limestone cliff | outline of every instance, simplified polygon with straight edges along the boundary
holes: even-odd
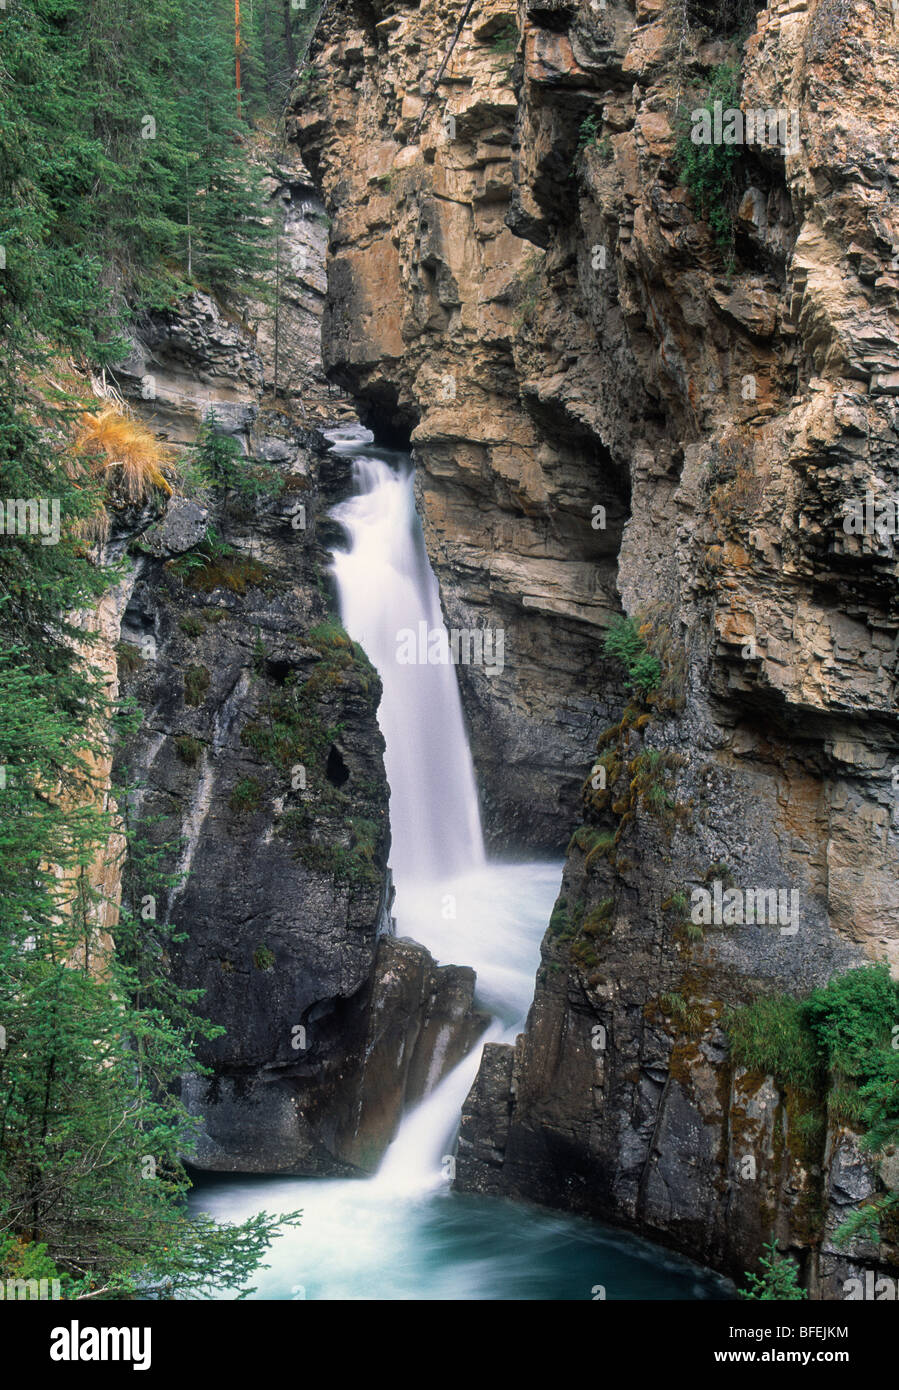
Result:
[[[463,9],[434,0],[335,0],[318,29],[312,96],[296,108],[293,127],[331,214],[324,363],[380,429],[413,440],[426,536],[450,624],[505,629],[505,670],[459,670],[492,844],[558,847],[578,823],[527,1029],[515,1049],[489,1048],[462,1120],[459,1185],[557,1203],[634,1226],[729,1271],[742,1270],[771,1230],[798,1254],[811,1292],[833,1298],[851,1265],[896,1267],[890,1244],[834,1251],[834,1226],[878,1181],[846,1127],[803,1128],[792,1097],[767,1077],[734,1069],[725,1043],[724,1012],[764,993],[803,992],[851,965],[884,958],[899,970],[896,799],[896,564],[890,542],[844,530],[846,504],[892,485],[899,425],[899,206],[894,75],[899,30],[888,0],[788,0],[742,14],[749,36],[737,43],[719,6],[676,0],[476,3],[435,83]],[[741,107],[799,113],[798,141],[741,151],[730,247],[723,251],[683,182],[675,152],[676,111],[724,65],[737,69]],[[679,904],[713,881],[797,893],[796,932],[748,923],[687,933]],[[621,665],[603,656],[602,633],[621,608],[638,619],[666,674],[661,696],[628,708]]]

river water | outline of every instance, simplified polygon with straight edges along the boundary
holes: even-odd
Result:
[[[275,1240],[266,1258],[269,1267],[255,1275],[256,1297],[267,1299],[532,1300],[719,1298],[728,1296],[719,1278],[645,1241],[592,1222],[498,1199],[451,1192],[452,1153],[461,1107],[476,1074],[483,1041],[511,1041],[521,1029],[531,1000],[541,941],[560,884],[561,863],[495,863],[485,858],[474,774],[453,664],[399,661],[402,632],[442,631],[438,585],[427,558],[414,501],[409,456],[374,447],[369,433],[357,428],[333,432],[332,447],[353,459],[355,493],[332,511],[347,534],[347,548],[336,550],[333,558],[342,622],[377,667],[384,686],[379,718],[386,744],[397,933],[423,943],[441,964],[464,964],[476,969],[478,1001],[494,1019],[478,1045],[403,1121],[376,1174],[366,1179],[199,1177],[190,1206],[223,1221],[240,1221],[262,1209],[274,1213],[303,1208],[302,1224]]]

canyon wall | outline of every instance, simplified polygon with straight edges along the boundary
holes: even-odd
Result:
[[[363,654],[333,622],[327,551],[339,532],[326,510],[351,490],[350,462],[329,453],[318,427],[356,417],[325,379],[319,352],[327,217],[295,150],[278,157],[267,191],[278,230],[279,277],[269,303],[222,306],[201,292],[171,311],[147,315],[137,323],[130,357],[116,373],[117,389],[181,458],[179,484],[165,506],[124,506],[115,513],[105,559],[124,559],[125,577],[104,603],[104,633],[119,691],[138,706],[142,723],[120,750],[116,771],[135,844],[121,890],[143,919],[171,922],[178,932],[170,960],[178,982],[201,993],[196,1009],[220,1030],[197,1047],[204,1073],[185,1078],[182,1098],[201,1124],[193,1163],[206,1170],[327,1174],[374,1168],[408,1104],[469,1049],[487,1021],[473,1006],[473,971],[436,965],[423,947],[394,939],[390,909],[388,795],[377,719],[381,681]],[[199,484],[189,450],[210,410],[220,437],[234,443],[245,477],[265,480],[262,492]]]
[[[412,439],[425,535],[450,625],[504,630],[504,669],[459,668],[491,845],[556,849],[572,838],[527,1029],[514,1048],[489,1047],[463,1116],[457,1185],[556,1204],[634,1227],[731,1273],[745,1269],[771,1232],[797,1255],[812,1295],[836,1298],[847,1272],[897,1267],[890,1240],[835,1247],[832,1233],[849,1210],[896,1176],[864,1156],[847,1125],[811,1123],[791,1090],[731,1062],[724,1026],[728,1011],[763,994],[803,993],[850,966],[883,959],[899,970],[896,798],[896,565],[890,540],[844,531],[845,505],[894,481],[899,420],[899,216],[895,68],[899,29],[888,0],[786,0],[746,14],[748,38],[731,37],[716,6],[660,0],[475,4],[439,74],[462,11],[431,0],[335,0],[318,27],[313,79],[290,123],[331,214],[324,363],[381,433]],[[741,149],[731,242],[722,248],[682,181],[675,152],[678,105],[694,106],[722,64],[738,68],[741,107],[799,113],[798,140]],[[682,908],[697,888],[718,885],[795,894],[790,920],[688,928]],[[620,611],[635,616],[665,675],[652,699],[626,691],[623,667],[603,654],[603,633]]]

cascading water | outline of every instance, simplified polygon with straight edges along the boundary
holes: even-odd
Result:
[[[384,687],[378,719],[385,737],[398,931],[424,944],[440,963],[467,964],[476,970],[478,1000],[495,1018],[481,1042],[406,1116],[376,1175],[367,1180],[202,1179],[190,1204],[220,1220],[242,1221],[262,1208],[274,1214],[303,1207],[303,1223],[275,1241],[266,1258],[270,1267],[256,1276],[257,1297],[336,1299],[591,1299],[600,1284],[615,1298],[721,1297],[721,1280],[650,1244],[589,1222],[493,1199],[455,1195],[446,1182],[454,1135],[485,1041],[511,1041],[524,1023],[539,960],[539,946],[558,887],[561,865],[542,863],[494,864],[485,861],[474,774],[453,666],[447,663],[404,664],[397,659],[399,632],[443,632],[438,589],[425,550],[413,497],[411,460],[373,447],[366,431],[344,430],[332,434],[332,448],[353,457],[356,493],[332,511],[346,530],[350,546],[333,554],[343,624],[377,667]]]
[[[349,634],[362,646],[381,676],[384,691],[378,717],[386,742],[385,763],[391,794],[392,866],[396,885],[464,872],[484,864],[484,854],[474,774],[453,667],[448,664],[404,664],[397,660],[399,631],[443,631],[437,582],[428,562],[414,505],[411,466],[402,460],[393,468],[383,458],[360,452],[359,438],[336,436],[335,451],[353,452],[356,493],[331,513],[347,530],[351,548],[334,554],[334,568],[343,623]]]

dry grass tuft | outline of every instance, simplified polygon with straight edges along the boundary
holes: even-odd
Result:
[[[74,444],[75,452],[88,458],[107,471],[120,470],[121,486],[129,501],[142,501],[152,487],[159,488],[170,496],[173,490],[162,470],[172,462],[171,452],[151,431],[115,406],[107,406],[94,414],[85,412],[81,417],[80,428]]]

